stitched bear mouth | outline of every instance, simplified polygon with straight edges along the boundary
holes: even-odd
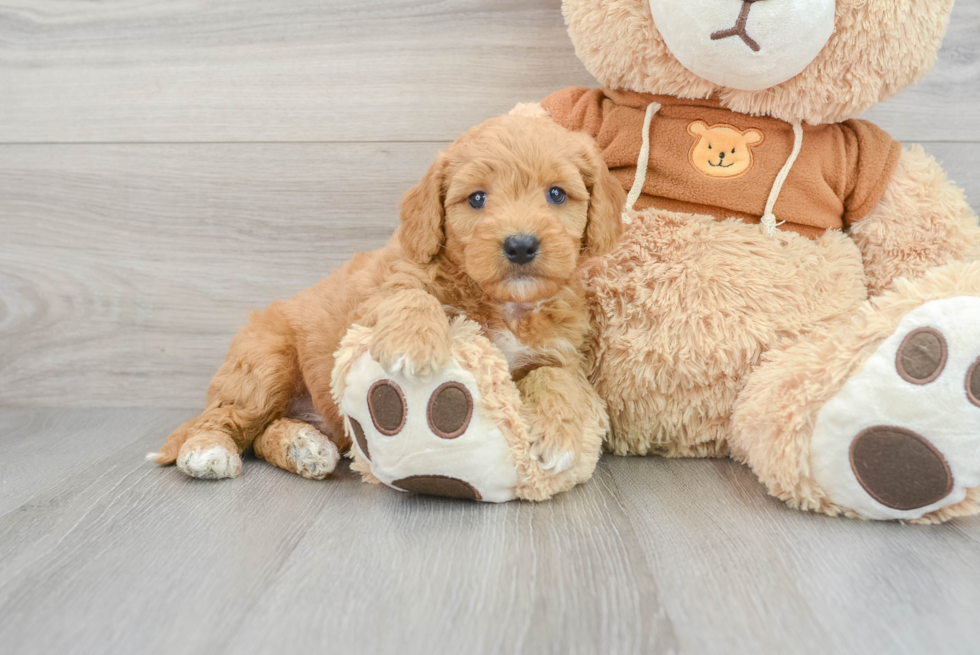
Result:
[[[719,40],[737,36],[754,52],[759,52],[761,48],[757,41],[750,37],[746,30],[747,22],[753,3],[757,0],[744,0],[741,10],[734,27],[729,29],[718,31],[710,35],[712,40]]]
[[[717,164],[711,163],[713,162],[708,161],[709,166],[716,167],[724,168],[728,168],[734,166],[737,162],[733,161],[728,165],[724,165],[723,161],[721,161]]]

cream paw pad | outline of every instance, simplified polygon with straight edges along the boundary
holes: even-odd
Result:
[[[398,491],[502,503],[519,498],[542,500],[570,486],[560,477],[541,470],[531,457],[527,428],[521,416],[521,397],[502,352],[480,333],[478,324],[459,318],[450,327],[453,358],[447,367],[426,379],[414,377],[404,367],[389,372],[370,356],[371,329],[355,325],[346,335],[338,351],[333,376],[333,390],[353,444],[351,448],[352,468],[370,482],[380,482]]]
[[[968,489],[980,485],[980,297],[956,297],[928,302],[905,316],[896,332],[886,339],[860,370],[820,412],[812,439],[812,463],[815,476],[837,504],[876,519],[913,519],[964,500]]]

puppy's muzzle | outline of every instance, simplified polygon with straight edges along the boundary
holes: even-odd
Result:
[[[536,236],[529,234],[518,234],[509,236],[504,240],[502,248],[505,256],[511,263],[519,265],[524,265],[533,261],[538,255],[540,248],[540,241]]]

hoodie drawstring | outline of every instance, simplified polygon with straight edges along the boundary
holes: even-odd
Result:
[[[652,101],[647,107],[643,124],[642,145],[638,159],[634,181],[627,197],[627,201],[621,217],[624,224],[629,224],[633,221],[629,215],[642,192],[649,164],[650,148],[650,133],[652,118],[661,109],[661,104]]]
[[[656,102],[652,102],[647,106],[644,118],[641,149],[638,157],[634,182],[628,194],[626,204],[621,217],[623,224],[629,224],[633,221],[629,214],[633,211],[634,206],[642,192],[649,164],[650,150],[650,130],[653,117],[661,109],[662,105]],[[768,196],[761,222],[768,236],[774,237],[776,229],[786,221],[778,221],[774,213],[774,208],[786,180],[802,149],[803,137],[803,129],[800,121],[793,121],[792,125],[794,136],[793,148],[787,160],[778,174]]]

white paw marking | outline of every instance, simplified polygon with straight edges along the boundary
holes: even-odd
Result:
[[[209,448],[192,450],[180,456],[177,461],[177,467],[186,474],[192,477],[202,479],[220,479],[237,477],[241,473],[242,467],[241,459],[237,453],[233,453],[221,446],[217,446]]]
[[[406,369],[409,363],[408,360],[407,355],[402,354],[394,358],[388,368],[388,372],[392,374],[396,374]]]
[[[888,337],[864,365],[821,410],[816,421],[811,448],[811,462],[814,476],[835,503],[874,519],[912,519],[964,500],[967,489],[980,485],[980,408],[970,402],[966,387],[969,369],[980,356],[980,298],[959,297],[926,303],[904,317],[895,333]],[[881,504],[865,491],[851,468],[850,450],[853,439],[862,431],[875,426],[889,426],[913,431],[926,438],[944,457],[954,478],[954,487],[950,494],[933,504],[913,510],[899,510]],[[913,384],[902,378],[896,365],[899,348],[910,331],[929,326],[941,332],[948,345],[948,361],[938,378],[926,384]]]
[[[402,354],[395,357],[385,370],[391,377],[402,376],[409,379],[418,379],[423,380],[430,376],[419,375],[416,363],[410,360],[407,355]]]
[[[575,454],[571,451],[562,449],[559,447],[552,447],[547,449],[535,447],[541,442],[532,447],[532,454],[541,469],[551,472],[553,475],[557,475],[571,468],[575,462]]]
[[[290,447],[289,456],[296,465],[297,473],[306,479],[322,480],[333,472],[340,458],[340,454],[336,446],[313,428],[303,428],[297,432]]]

